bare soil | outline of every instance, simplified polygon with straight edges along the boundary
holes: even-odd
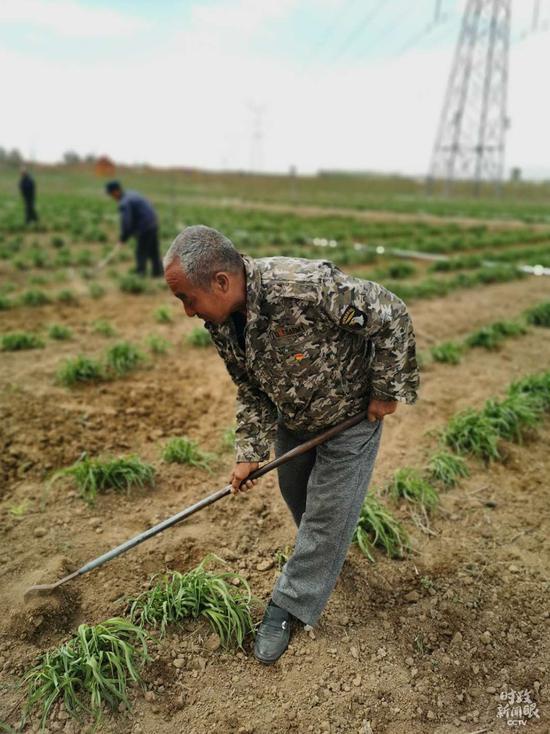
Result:
[[[80,622],[95,623],[125,611],[125,599],[146,587],[150,575],[168,569],[187,570],[213,551],[248,579],[256,596],[266,601],[278,572],[275,565],[263,572],[257,566],[294,541],[294,527],[273,476],[266,476],[250,494],[225,499],[67,587],[60,596],[26,606],[21,594],[30,584],[54,580],[226,483],[233,457],[222,446],[223,432],[233,421],[234,388],[213,348],[189,347],[183,339],[193,326],[175,307],[173,324],[157,325],[152,314],[160,304],[172,305],[168,295],[158,290],[153,295],[129,296],[113,293],[96,302],[0,312],[0,332],[20,328],[44,333],[48,323],[64,323],[75,331],[72,342],[48,342],[43,350],[1,354],[0,531],[2,535],[0,617],[0,720],[8,716],[21,695],[13,686],[38,654],[66,639]],[[550,732],[548,602],[550,430],[549,422],[523,446],[506,445],[506,461],[487,467],[473,463],[470,478],[444,495],[427,534],[415,526],[403,506],[396,511],[413,535],[415,551],[406,561],[392,561],[379,554],[374,565],[351,547],[341,577],[318,626],[310,633],[297,628],[288,651],[275,666],[265,667],[255,661],[248,644],[242,653],[213,650],[209,628],[194,624],[175,629],[152,649],[155,659],[145,672],[148,696],[137,690],[132,710],[108,716],[98,729],[103,732],[154,734],[332,732],[374,734],[445,734],[508,731],[506,721],[496,716],[504,689],[531,690],[540,718],[526,719],[525,731]],[[456,411],[504,392],[511,381],[550,366],[550,337],[545,330],[531,330],[528,335],[508,340],[498,352],[472,351],[459,366],[433,365],[423,372],[421,400],[388,418],[372,486],[382,486],[398,467],[422,466],[438,442],[435,434]],[[442,340],[458,337],[498,318],[512,318],[549,295],[546,281],[533,279],[458,293],[411,307],[420,350]],[[143,344],[147,333],[162,334],[174,345],[166,356],[151,357],[148,365],[122,380],[70,390],[55,384],[55,372],[65,357],[82,353],[99,356],[113,340],[92,333],[93,321],[108,318],[122,338]],[[67,481],[46,490],[46,478],[56,469],[74,462],[84,450],[93,455],[138,454],[158,467],[158,480],[155,489],[100,496],[93,508],[85,504]],[[160,450],[167,437],[185,434],[219,457],[212,473],[160,462]],[[77,732],[82,729],[61,714],[49,724],[49,731]]]

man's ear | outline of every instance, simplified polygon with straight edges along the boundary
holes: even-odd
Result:
[[[214,284],[216,288],[220,291],[225,294],[229,291],[230,281],[227,273],[223,272],[218,272],[214,277]]]

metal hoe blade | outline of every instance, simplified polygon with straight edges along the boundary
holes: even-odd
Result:
[[[79,571],[75,571],[62,579],[52,584],[33,585],[26,590],[24,594],[24,599],[27,600],[34,596],[44,595],[50,593],[68,581],[79,575]]]

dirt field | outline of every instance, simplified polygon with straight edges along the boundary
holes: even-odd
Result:
[[[276,551],[293,542],[294,529],[273,475],[266,478],[248,495],[224,500],[71,585],[58,602],[24,606],[21,592],[32,583],[50,582],[226,483],[233,457],[221,448],[223,432],[232,424],[234,388],[213,348],[193,348],[183,341],[193,326],[166,291],[156,290],[153,295],[131,296],[111,293],[98,302],[89,299],[76,306],[51,305],[0,312],[0,330],[39,330],[56,321],[73,328],[74,341],[48,343],[42,350],[1,354],[1,490],[0,623],[1,715],[14,727],[19,694],[12,686],[40,653],[67,638],[81,622],[95,623],[125,611],[125,598],[145,588],[150,575],[168,569],[186,570],[214,551],[249,580],[254,594],[265,602],[277,575],[276,565],[261,572]],[[550,732],[548,604],[550,429],[549,422],[526,445],[507,445],[506,462],[487,468],[472,462],[472,477],[444,495],[429,535],[417,530],[402,507],[398,512],[414,537],[415,553],[405,561],[391,561],[379,554],[373,565],[355,547],[350,550],[342,575],[318,626],[311,634],[299,629],[287,654],[273,667],[261,667],[249,650],[235,654],[210,649],[208,628],[194,624],[175,630],[152,648],[155,659],[145,672],[149,693],[136,692],[133,710],[108,717],[98,730],[112,733],[158,734],[337,732],[344,734],[439,734],[503,732],[511,728],[497,715],[501,691],[529,689],[541,716],[524,719],[526,732]],[[499,351],[470,353],[459,366],[432,365],[422,373],[421,400],[387,418],[373,485],[382,485],[398,467],[419,465],[437,445],[434,434],[455,411],[504,393],[510,381],[550,366],[550,336],[543,329],[507,342]],[[548,280],[534,279],[457,293],[442,300],[420,301],[411,307],[420,350],[500,318],[511,317],[548,297]],[[165,336],[173,345],[167,355],[152,357],[149,365],[124,379],[70,390],[55,384],[55,370],[66,356],[102,353],[110,340],[92,332],[91,324],[98,319],[109,319],[121,337],[140,343],[149,332]],[[63,480],[46,493],[44,478],[54,470],[74,462],[84,450],[93,455],[134,453],[158,467],[157,488],[125,495],[103,495],[89,508]],[[220,457],[213,473],[160,462],[163,439],[184,434]],[[61,712],[49,725],[49,731],[77,732],[82,730]],[[162,304],[174,309],[173,323],[155,324],[152,312]],[[23,504],[25,511],[18,517],[9,509]]]

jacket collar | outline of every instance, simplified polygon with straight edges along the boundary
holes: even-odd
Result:
[[[261,274],[257,264],[253,258],[245,255],[242,256],[245,269],[246,281],[246,299],[247,325],[249,325],[257,320],[260,316],[260,306],[262,298],[262,285]]]

